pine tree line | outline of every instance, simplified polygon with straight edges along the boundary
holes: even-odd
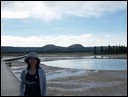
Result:
[[[101,45],[100,50],[97,50],[98,47],[95,46],[94,49],[94,54],[127,54],[127,47],[126,47],[122,45],[117,46],[116,44],[116,46],[112,46],[108,45],[106,48],[106,46],[102,46]]]

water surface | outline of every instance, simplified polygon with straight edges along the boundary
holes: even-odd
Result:
[[[43,63],[49,66],[61,67],[66,68],[82,69],[95,70],[127,70],[127,60],[125,59],[74,59],[70,60],[58,60],[54,61],[40,62]]]

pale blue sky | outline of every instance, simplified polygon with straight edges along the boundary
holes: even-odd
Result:
[[[13,1],[15,2],[4,2],[3,0],[2,5],[2,9],[1,26],[2,46],[37,46],[39,47],[43,46],[47,44],[52,44],[62,46],[68,46],[77,43],[81,44],[84,46],[90,46],[113,45],[127,45],[127,3],[125,2],[110,2],[112,1],[106,2],[99,2],[101,1],[93,2],[85,2],[87,1],[79,2],[80,1],[74,2],[54,2],[53,6],[51,2],[33,2],[35,3],[27,2],[22,2],[24,1],[19,2]],[[31,8],[34,3],[35,9]],[[86,8],[89,6],[91,8]]]

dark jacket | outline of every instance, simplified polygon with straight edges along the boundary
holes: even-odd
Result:
[[[41,68],[38,69],[39,78],[40,88],[41,96],[47,96],[47,90],[46,77],[44,70]],[[26,75],[28,71],[27,68],[26,69],[22,71],[20,78],[21,78],[20,87],[20,96],[24,96],[25,88],[26,79],[25,81],[26,78]]]

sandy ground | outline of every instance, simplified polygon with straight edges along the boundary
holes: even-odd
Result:
[[[40,67],[44,68],[45,71],[47,76],[46,77],[50,79],[47,79],[48,92],[48,96],[127,96],[127,71],[104,71],[86,70],[69,69],[67,68],[52,67],[50,66],[43,65]],[[18,65],[23,66],[26,64],[23,62],[19,62],[16,61],[12,62],[12,65]]]
[[[127,96],[127,71],[105,71],[87,70],[81,70],[65,68],[53,67],[44,65],[40,66],[45,69],[47,80],[48,92],[48,96],[94,96]],[[14,62],[16,65],[16,63],[18,64],[20,63]],[[23,63],[22,64],[23,66]]]
[[[54,79],[48,81],[48,95],[51,96],[94,96],[126,96],[127,94],[127,71],[100,71],[94,72],[96,71],[91,71],[87,74],[88,73],[84,73],[80,75],[66,77]]]

